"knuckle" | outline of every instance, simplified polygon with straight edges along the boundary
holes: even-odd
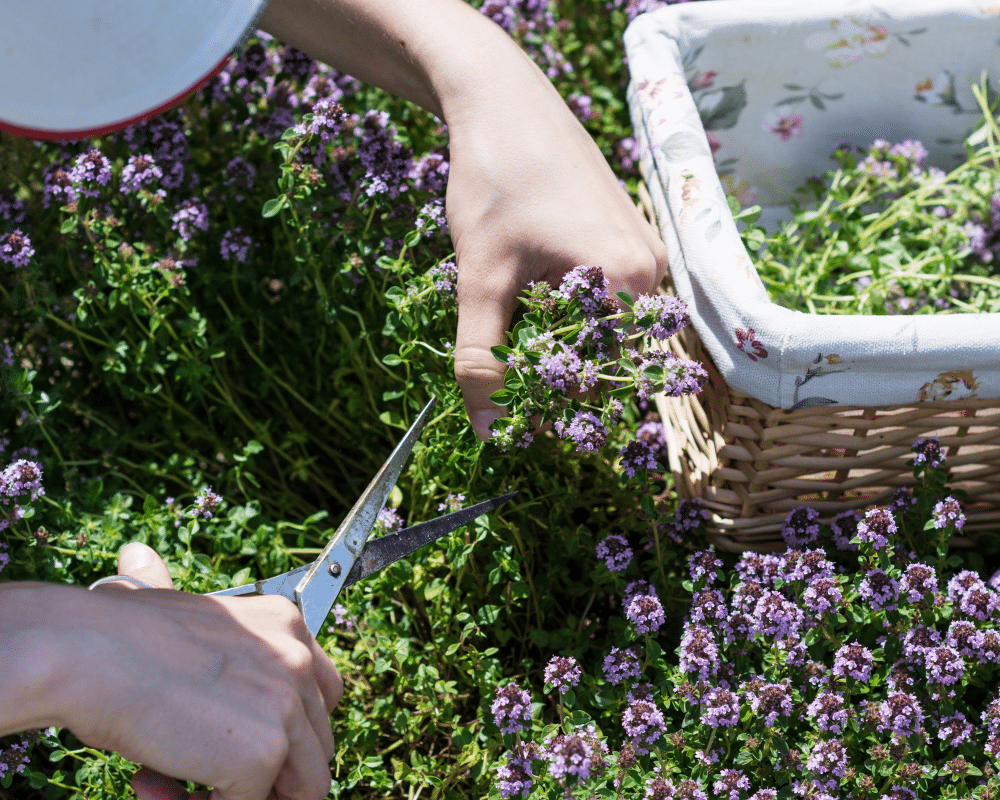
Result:
[[[247,766],[248,774],[259,775],[276,775],[287,759],[290,745],[285,731],[275,728],[266,728],[255,735],[248,751]]]

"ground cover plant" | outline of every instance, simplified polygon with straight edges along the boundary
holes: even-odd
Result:
[[[1000,309],[1000,132],[997,121],[998,97],[995,81],[984,76],[982,84],[971,87],[983,116],[966,141],[966,158],[944,170],[926,165],[928,153],[920,141],[858,143],[841,142],[832,156],[837,168],[806,180],[792,220],[768,231],[754,224],[756,217],[748,208],[741,216],[748,224],[742,236],[774,301],[795,310],[829,314],[997,313]]]
[[[780,554],[744,553],[734,561],[706,547],[687,558],[690,603],[675,653],[662,632],[669,618],[660,597],[672,587],[650,568],[657,560],[612,533],[597,546],[606,568],[599,580],[621,599],[610,620],[603,658],[554,654],[545,666],[543,692],[516,680],[502,685],[491,706],[494,723],[509,745],[492,797],[640,797],[649,800],[727,798],[886,798],[890,799],[998,797],[1000,620],[1000,572],[985,580],[948,549],[948,540],[965,525],[960,501],[947,490],[946,459],[936,439],[920,439],[913,445],[914,490],[898,489],[888,506],[841,513],[824,525],[817,511],[804,505],[790,511],[781,532],[788,549]],[[666,534],[676,540],[698,534],[705,511],[682,504]]]
[[[708,780],[695,751],[708,752],[756,733],[684,727],[678,661],[693,592],[706,597],[707,578],[689,576],[689,560],[706,545],[698,506],[677,506],[661,467],[665,442],[648,396],[697,390],[703,375],[699,365],[668,358],[658,345],[687,321],[677,301],[623,297],[613,309],[594,264],[575,271],[559,286],[533,286],[510,342],[494,354],[510,366],[497,444],[482,445],[468,426],[453,375],[455,264],[442,212],[448,165],[447,137],[437,120],[262,36],[253,39],[221,74],[180,108],[120,134],[57,145],[0,137],[0,580],[87,583],[114,571],[119,547],[138,539],[166,557],[178,589],[208,591],[274,574],[312,559],[431,393],[439,408],[378,525],[380,532],[516,488],[519,497],[503,509],[349,590],[319,638],[345,676],[345,698],[335,712],[334,797],[463,798],[502,794],[643,796],[659,762],[663,781]],[[657,1],[555,3],[487,0],[481,10],[513,34],[553,79],[626,182],[634,185],[636,154],[625,109],[621,35],[627,21]],[[49,730],[0,741],[0,798],[127,798],[134,764],[84,746],[68,732]],[[895,523],[912,538],[946,495],[936,482]],[[632,647],[655,706],[629,712],[624,681],[635,683]],[[778,682],[784,650],[767,662],[758,641],[731,667],[742,676],[756,657]],[[955,701],[969,706],[995,695],[992,673],[976,665],[978,684]],[[935,567],[940,581],[963,566],[989,578],[990,564],[975,553]],[[582,781],[578,747],[606,755],[607,772]],[[809,756],[815,735],[794,727],[781,738]],[[908,756],[939,771],[944,744]],[[993,741],[969,710],[973,748]],[[613,769],[625,768],[630,745],[637,760],[615,788]],[[849,571],[837,579],[845,599],[856,582]],[[924,624],[943,626],[951,599]],[[531,729],[510,761],[518,724]],[[656,711],[675,727],[657,739]],[[831,617],[831,635],[841,636],[844,623]],[[782,747],[772,736],[761,759]],[[692,736],[690,750],[669,735]],[[852,556],[829,556],[847,569]]]
[[[434,118],[262,36],[250,41],[223,72],[181,107],[119,134],[59,144],[0,138],[0,468],[3,472],[0,580],[41,580],[85,584],[114,570],[118,549],[129,540],[147,541],[169,561],[177,588],[201,592],[276,573],[312,558],[431,393],[439,397],[438,411],[380,523],[384,530],[510,489],[519,489],[518,503],[353,589],[320,638],[346,677],[347,693],[334,718],[340,750],[333,764],[336,796],[473,796],[486,793],[500,748],[481,723],[499,676],[529,671],[548,646],[588,647],[599,599],[589,581],[596,533],[609,528],[640,536],[649,522],[622,477],[621,451],[646,418],[633,398],[625,397],[602,446],[579,452],[572,439],[546,435],[502,458],[490,457],[468,427],[453,375],[450,351],[455,329],[454,262],[443,216],[448,137]],[[483,6],[542,64],[625,178],[634,181],[634,143],[629,139],[620,36],[636,5],[512,3]],[[133,764],[83,746],[65,730],[3,741],[0,797],[127,797]],[[642,470],[646,510],[656,517],[672,513],[664,479]],[[641,436],[659,445],[655,421]],[[634,380],[655,381],[632,364]],[[634,458],[650,456],[633,444]]]

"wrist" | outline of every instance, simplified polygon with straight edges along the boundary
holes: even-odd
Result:
[[[0,735],[53,726],[64,727],[70,724],[74,706],[79,704],[79,692],[88,692],[91,687],[79,687],[80,677],[75,672],[74,642],[86,636],[85,629],[72,626],[86,601],[86,590],[78,587],[25,582],[0,585],[0,648],[3,652],[3,668],[0,672]]]

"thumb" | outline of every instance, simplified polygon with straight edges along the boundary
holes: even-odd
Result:
[[[491,351],[492,346],[504,344],[513,313],[515,300],[513,292],[483,293],[484,286],[476,286],[471,292],[463,292],[461,283],[459,289],[459,309],[455,353],[455,375],[462,392],[468,416],[474,431],[483,440],[491,439],[490,426],[494,420],[505,415],[505,411],[490,400],[490,394],[503,388],[506,365],[495,358]]]
[[[119,554],[118,574],[136,578],[154,588],[173,589],[173,583],[166,565],[160,556],[151,548],[144,544],[137,542],[126,544]]]

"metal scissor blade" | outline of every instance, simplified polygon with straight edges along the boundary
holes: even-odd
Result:
[[[395,534],[390,534],[368,542],[361,555],[354,563],[343,585],[348,586],[370,575],[411,554],[415,551],[498,507],[516,495],[515,491],[410,527]]]
[[[213,596],[279,595],[295,603],[295,588],[304,573],[308,570],[310,565],[306,564],[276,576],[240,586],[208,593]]]
[[[308,627],[315,637],[326,618],[344,584],[345,578],[362,552],[379,513],[382,509],[429,417],[436,400],[433,396],[338,528],[333,537],[316,560],[306,569],[294,591],[294,599],[302,613]],[[313,580],[320,572],[323,576],[318,580]]]

